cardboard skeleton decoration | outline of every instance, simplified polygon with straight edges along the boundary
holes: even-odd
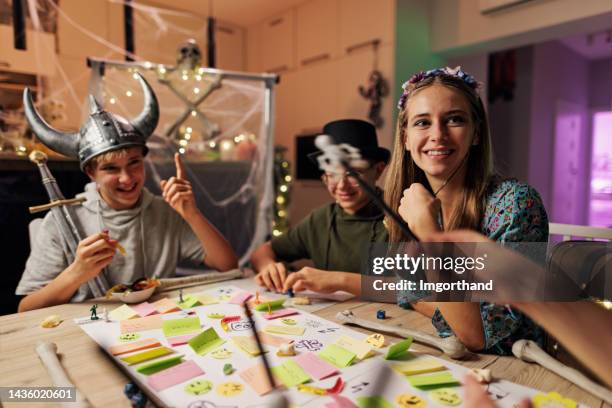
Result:
[[[370,107],[368,115],[369,119],[376,128],[382,128],[384,121],[380,114],[382,106],[382,98],[389,94],[389,87],[386,79],[385,79],[380,71],[375,69],[370,74],[367,87],[359,86],[359,94],[370,101]]]

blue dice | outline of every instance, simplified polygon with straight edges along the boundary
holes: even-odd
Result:
[[[381,319],[382,320],[386,318],[386,314],[385,310],[378,310],[376,315],[377,319]]]

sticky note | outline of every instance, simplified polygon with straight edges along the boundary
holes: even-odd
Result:
[[[288,341],[284,338],[283,338],[269,334],[264,332],[259,331],[257,332],[261,342],[264,344],[269,345],[276,347],[278,347],[282,344],[286,343]]]
[[[294,360],[289,360],[284,363],[278,366],[271,368],[272,374],[276,378],[281,382],[287,387],[291,387],[300,384],[304,383],[310,380],[309,376]]]
[[[178,355],[165,359],[161,360],[157,360],[137,367],[136,370],[140,373],[146,375],[150,375],[181,363],[183,357],[182,355]]]
[[[239,291],[231,297],[228,303],[241,305],[245,302],[253,295],[245,291]]]
[[[121,334],[128,333],[151,330],[160,329],[162,326],[162,319],[160,315],[153,315],[145,317],[120,321],[120,330]]]
[[[272,310],[281,307],[284,303],[286,299],[287,298],[281,298],[275,300],[262,302],[258,304],[254,304],[253,306],[255,310],[260,311],[267,311],[268,309],[268,304]]]
[[[378,396],[369,396],[365,397],[357,397],[356,400],[360,408],[394,408],[394,406],[382,397]]]
[[[417,358],[417,359],[406,361],[400,363],[394,364],[391,367],[398,372],[407,376],[427,373],[446,370],[447,368],[437,360],[429,358]]]
[[[208,305],[217,304],[220,302],[219,301],[218,297],[213,296],[206,294],[197,294],[193,296],[195,296],[198,298],[199,302],[203,305]]]
[[[255,340],[254,337],[246,336],[232,336],[232,340],[239,348],[247,353],[252,356],[256,356],[260,354],[259,349]],[[264,352],[268,351],[264,349]]]
[[[132,305],[132,309],[137,312],[140,317],[144,317],[158,313],[157,309],[151,304],[148,302],[144,302],[137,305],[133,306]]]
[[[187,344],[189,340],[197,335],[199,333],[191,333],[187,334],[166,338],[171,346],[177,346]]]
[[[264,364],[260,362],[240,372],[239,375],[258,395],[265,395],[273,389],[269,382],[265,368]]]
[[[333,343],[337,344],[339,346],[356,354],[356,357],[361,360],[367,357],[372,351],[372,347],[367,343],[363,340],[358,340],[348,336],[342,336]]]
[[[173,353],[173,350],[166,347],[160,347],[153,349],[149,350],[128,356],[120,359],[124,362],[129,365],[134,365],[146,361]]]
[[[389,347],[385,356],[383,357],[387,360],[389,360],[397,358],[404,354],[409,348],[413,341],[412,337],[408,337],[407,339],[394,344]]]
[[[201,327],[200,321],[199,317],[195,316],[196,317],[190,317],[164,320],[162,326],[162,331],[166,337],[170,337],[182,335],[196,332],[200,331]]]
[[[296,326],[280,326],[270,325],[265,328],[264,331],[269,333],[276,334],[299,335],[303,335],[305,328]]]
[[[160,343],[157,339],[151,338],[128,343],[121,344],[109,347],[109,351],[111,355],[115,356],[127,353],[160,346]]]
[[[333,343],[326,346],[319,352],[319,356],[330,363],[339,368],[343,368],[349,366],[352,362],[356,356],[356,354]]]
[[[109,314],[109,318],[115,321],[119,321],[126,320],[136,317],[138,317],[138,313],[133,309],[126,304],[123,305],[113,310]]]
[[[301,368],[313,378],[319,380],[326,378],[337,373],[338,372],[336,368],[327,362],[323,360],[314,354],[315,353],[302,353],[295,357],[294,361],[299,364]]]
[[[265,313],[261,314],[262,317],[267,320],[271,320],[274,319],[291,315],[297,314],[299,313],[297,310],[293,309],[282,309],[272,312],[271,314]]]
[[[149,377],[147,381],[148,385],[156,391],[160,391],[182,382],[184,382],[193,378],[204,374],[204,372],[193,360],[189,360],[158,373]]]
[[[167,298],[163,298],[151,304],[156,308],[158,312],[163,314],[178,311],[181,309],[173,301]]]
[[[189,346],[199,355],[204,355],[212,350],[217,347],[225,343],[225,340],[220,338],[214,329],[211,327],[198,335],[194,337],[188,341]]]
[[[420,388],[432,388],[444,386],[454,385],[458,385],[459,381],[453,377],[452,373],[448,371],[444,372],[432,374],[413,376],[407,377],[409,382],[413,387]]]
[[[181,309],[186,310],[184,309],[189,309],[195,306],[199,303],[200,303],[199,299],[195,296],[191,295],[185,295],[187,296],[183,296],[183,302],[175,301],[175,302]]]

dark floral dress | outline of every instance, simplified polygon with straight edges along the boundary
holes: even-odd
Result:
[[[526,184],[513,179],[507,179],[493,184],[487,197],[487,202],[484,219],[481,225],[481,232],[489,238],[498,242],[546,242],[548,238],[548,218],[540,197],[536,190]],[[490,303],[480,302],[480,313],[484,330],[485,346],[484,352],[502,355],[511,355],[512,344],[519,339],[530,339],[536,341],[542,346],[544,342],[544,332],[528,318],[518,311],[512,310],[509,306]],[[432,322],[440,337],[449,337],[454,333],[437,308],[432,318]],[[400,307],[410,307],[409,302],[410,297],[400,293],[398,300]]]

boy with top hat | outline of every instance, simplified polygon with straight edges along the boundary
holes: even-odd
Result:
[[[335,202],[323,206],[315,210],[297,225],[285,234],[265,243],[255,250],[251,258],[252,265],[257,273],[256,282],[260,285],[277,292],[309,290],[324,293],[344,290],[357,295],[361,293],[360,268],[364,243],[385,242],[389,239],[383,222],[384,214],[372,201],[356,180],[342,173],[326,173],[321,178]],[[372,186],[376,184],[389,160],[390,152],[386,149],[378,146],[376,131],[373,125],[365,121],[353,119],[332,121],[324,126],[323,133],[332,137],[337,144],[346,143],[359,149],[365,164],[360,168],[356,168],[362,179]],[[306,267],[296,272],[289,274],[284,262],[292,262],[301,259],[311,259],[315,267]],[[315,161],[320,152],[309,155]],[[378,194],[383,192],[377,189]]]
[[[205,263],[210,267],[223,271],[237,267],[237,258],[229,244],[201,213],[196,204],[190,182],[185,178],[183,164],[179,155],[175,155],[176,176],[161,182],[162,197],[152,195],[144,186],[145,177],[144,158],[148,150],[145,142],[154,131],[159,119],[159,106],[155,95],[143,77],[137,75],[144,94],[144,109],[137,117],[130,121],[102,109],[93,96],[90,96],[90,115],[78,133],[66,133],[55,130],[42,119],[34,106],[29,89],[24,90],[24,109],[28,123],[41,142],[53,150],[79,160],[81,169],[92,179],[80,196],[87,198],[82,206],[74,207],[72,214],[83,238],[79,243],[75,254],[71,254],[51,213],[44,218],[15,294],[25,295],[19,305],[19,312],[74,301],[78,302],[93,296],[86,282],[97,277],[107,288],[120,283],[129,283],[139,278],[148,277],[157,278],[173,276],[178,262]],[[117,256],[117,248],[125,248],[125,255]]]

